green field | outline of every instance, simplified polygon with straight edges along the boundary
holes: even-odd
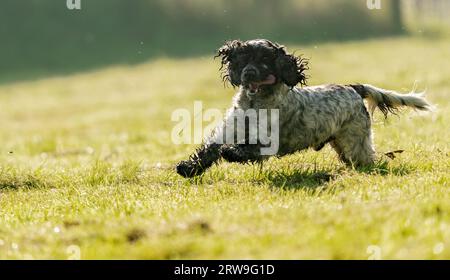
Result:
[[[368,41],[300,46],[289,46],[291,50],[297,49],[311,59],[310,84],[361,82],[405,92],[417,84],[418,90],[427,90],[427,98],[439,106],[435,113],[424,115],[409,111],[385,120],[380,113],[375,115],[374,128],[378,154],[385,161],[384,152],[402,149],[403,153],[387,163],[382,161],[370,170],[350,170],[338,161],[334,152],[328,147],[319,152],[307,151],[265,163],[261,172],[257,166],[224,164],[214,167],[201,178],[186,181],[174,172],[174,164],[191,153],[196,145],[174,145],[171,141],[171,112],[179,107],[193,111],[193,100],[203,100],[205,108],[228,108],[233,94],[232,87],[223,88],[218,72],[219,61],[208,57],[188,59],[161,59],[134,66],[120,66],[74,75],[0,85],[0,259],[132,258],[183,259],[255,258],[260,259],[365,259],[372,258],[393,259],[404,258],[450,259],[450,194],[449,189],[450,151],[449,147],[450,131],[450,40],[443,38],[430,40],[416,36]]]

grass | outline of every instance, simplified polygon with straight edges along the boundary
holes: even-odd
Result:
[[[173,145],[170,139],[173,123],[170,118],[173,109],[186,108],[193,112],[193,100],[202,100],[205,108],[227,108],[234,90],[222,87],[217,69],[219,62],[207,57],[192,59],[163,59],[136,66],[120,66],[87,73],[0,86],[0,140],[0,259],[132,258],[181,259],[237,258],[290,259],[365,259],[372,258],[395,259],[450,259],[450,194],[449,190],[450,88],[450,40],[444,39],[403,38],[297,47],[311,59],[311,84],[326,83],[370,82],[378,86],[404,91],[410,90],[416,80],[420,89],[427,89],[429,100],[439,105],[437,113],[423,116],[410,112],[384,120],[378,113],[374,126],[376,147],[382,160],[373,168],[359,171],[345,168],[328,146],[320,152],[307,151],[267,162],[261,172],[258,166],[225,164],[213,168],[201,178],[184,180],[173,171],[174,164],[188,155],[196,145]],[[399,149],[406,150],[388,162],[383,153]]]

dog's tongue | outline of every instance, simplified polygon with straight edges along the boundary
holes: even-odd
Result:
[[[259,86],[258,83],[250,83],[249,86],[250,90],[253,92],[257,91]]]
[[[270,85],[275,83],[276,81],[276,79],[274,75],[270,74],[271,75],[268,75],[266,79],[262,81],[253,83],[252,82],[249,86],[251,91],[255,91],[258,90],[259,86],[264,85]]]

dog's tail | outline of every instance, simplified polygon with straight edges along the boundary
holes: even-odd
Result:
[[[400,107],[410,107],[422,111],[432,111],[434,107],[429,103],[427,102],[422,93],[418,93],[400,94],[394,91],[378,88],[371,85],[363,84],[365,85],[358,84],[354,85],[350,85],[363,99],[367,99],[370,111],[372,115],[374,111],[377,107],[386,117],[389,112],[395,114]]]

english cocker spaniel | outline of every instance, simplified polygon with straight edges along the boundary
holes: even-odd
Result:
[[[393,113],[400,107],[405,106],[424,111],[430,110],[432,106],[419,94],[399,94],[393,91],[382,89],[366,84],[306,86],[308,61],[299,56],[288,53],[285,47],[264,39],[244,41],[235,40],[227,42],[218,51],[217,57],[221,59],[224,80],[239,88],[223,122],[219,125],[188,160],[182,161],[176,166],[176,170],[182,177],[191,177],[198,176],[222,158],[230,162],[246,163],[263,161],[271,156],[283,156],[309,148],[319,150],[327,144],[331,145],[337,153],[341,161],[351,166],[363,166],[373,164],[375,159],[371,128],[371,114],[377,108],[385,115]],[[272,135],[277,134],[273,144],[261,140],[261,129],[269,129]],[[264,118],[268,114],[246,114],[250,111],[272,110],[276,113]],[[239,115],[245,119],[244,127],[237,127],[235,122]],[[256,122],[248,121],[252,116],[256,116]],[[367,99],[368,107],[362,101]]]

